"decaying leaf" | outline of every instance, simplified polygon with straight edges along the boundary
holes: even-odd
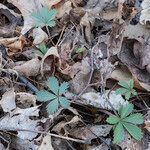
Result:
[[[31,93],[20,92],[18,93],[16,93],[16,97],[17,107],[19,104],[19,107],[24,108],[28,108],[32,106],[32,105],[35,106],[36,106],[36,99],[35,95],[29,94]]]
[[[0,120],[0,130],[13,131],[18,131],[18,135],[17,136],[22,139],[27,140],[31,140],[38,135],[37,134],[36,132],[29,132],[32,131],[37,131],[38,127],[38,124],[39,120],[33,120],[28,117],[33,116],[38,116],[39,111],[38,107],[30,107],[32,108],[23,109],[17,108],[12,112],[11,117],[9,114],[5,116],[5,117]]]
[[[145,26],[150,27],[150,22],[149,24],[150,20],[150,4],[149,0],[143,0],[142,4],[141,5],[143,10],[141,12],[140,19],[140,23],[143,25],[147,25]]]
[[[10,90],[4,93],[1,100],[0,99],[0,104],[4,112],[10,112],[14,109],[16,108],[15,98],[15,94],[14,89],[10,89]]]
[[[124,141],[119,144],[119,145],[122,149],[129,150],[143,150],[142,145],[143,144],[139,141],[134,140],[136,139],[131,138],[131,137],[126,131]]]
[[[19,73],[28,77],[31,76],[35,76],[39,74],[40,72],[41,62],[42,61],[38,59],[40,58],[35,58],[31,60],[30,60],[19,66],[15,66],[13,69],[17,71]]]
[[[98,135],[98,137],[101,136],[105,136],[103,137],[107,136],[112,128],[112,126],[108,125],[92,125],[94,126],[82,127],[74,128],[70,131],[70,135],[74,136],[76,138],[83,139],[88,141],[92,141],[90,140],[97,138]]]
[[[33,37],[34,39],[33,44],[37,45],[47,40],[48,39],[48,35],[40,28],[35,28],[33,31]]]
[[[150,132],[150,120],[146,120],[145,123],[146,124],[145,128]]]
[[[38,150],[54,150],[54,149],[51,144],[51,136],[47,135],[43,138],[43,140]]]
[[[88,76],[90,72],[90,67],[89,60],[90,59],[86,58],[85,59],[84,58],[79,66],[79,71],[76,75],[70,82],[70,87],[75,93],[76,94],[80,92],[85,86],[85,85],[87,82],[89,76]]]
[[[7,49],[7,53],[10,57],[11,56],[15,54],[20,54],[21,53],[25,43],[26,43],[26,41],[25,37],[21,36],[20,37],[6,38],[0,38],[0,44],[2,44],[7,48],[6,51]]]
[[[86,93],[82,95],[83,100],[85,101],[82,101],[89,105],[91,105],[95,107],[100,108],[110,109],[110,110],[112,109],[108,102],[107,103],[108,99],[112,105],[114,108],[114,109],[118,110],[121,105],[125,105],[129,102],[127,101],[125,101],[121,95],[117,95],[116,96],[115,91],[111,91],[110,95],[109,93],[109,98],[107,94],[110,92],[108,91],[106,91],[106,93],[102,95],[100,93],[92,92]]]

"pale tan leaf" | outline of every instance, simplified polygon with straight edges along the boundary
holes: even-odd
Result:
[[[2,99],[1,98],[0,104],[4,112],[10,112],[14,109],[16,108],[15,95],[14,89],[13,88],[3,94]]]

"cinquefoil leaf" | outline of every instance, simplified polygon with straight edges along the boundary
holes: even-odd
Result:
[[[119,123],[115,126],[114,133],[114,143],[120,143],[124,138],[124,129],[122,124],[120,123]]]
[[[119,81],[119,83],[118,84],[123,87],[129,89],[131,87],[128,85],[129,84],[124,81]]]
[[[135,113],[137,114],[132,114],[129,116],[123,119],[122,121],[128,122],[134,124],[142,124],[144,121],[143,115],[140,113]]]
[[[122,122],[124,127],[125,127],[127,131],[131,134],[131,136],[137,140],[141,140],[143,136],[143,135],[140,128],[135,125],[134,125],[130,123]]]
[[[119,122],[120,118],[116,117],[118,116],[112,115],[114,116],[109,116],[106,121],[110,124],[115,124]]]
[[[51,101],[47,106],[47,111],[50,115],[51,114],[55,113],[58,109],[59,103],[58,104],[58,99],[55,99]]]
[[[59,84],[57,78],[53,77],[50,77],[47,82],[47,85],[51,91],[57,95],[60,93],[58,93],[59,89]]]
[[[118,95],[121,94],[121,95],[126,93],[127,91],[128,93],[128,89],[124,88],[119,88],[114,92]]]
[[[59,90],[59,95],[61,95],[66,92],[67,88],[68,90],[69,84],[66,82],[64,82],[60,85]]]
[[[68,108],[70,105],[70,101],[65,97],[60,97],[59,100],[61,106],[65,108]]]
[[[128,104],[125,105],[120,108],[119,113],[121,118],[125,118],[126,117],[132,112],[134,107],[133,104],[128,103]]]
[[[39,101],[43,102],[51,100],[56,98],[56,95],[53,94],[45,90],[41,90],[42,91],[38,91],[36,94],[38,102]]]
[[[127,91],[129,92],[125,93],[125,97],[128,101],[130,99],[131,95],[131,91]]]

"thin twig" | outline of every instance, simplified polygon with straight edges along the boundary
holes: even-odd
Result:
[[[67,26],[64,26],[60,35],[58,40],[56,44],[56,48],[57,47],[63,35],[64,31],[66,27]]]
[[[55,45],[50,37],[51,37],[49,30],[47,25],[45,26],[49,37],[51,42],[53,45],[54,47]]]
[[[42,131],[31,130],[23,129],[14,129],[10,130],[10,128],[9,131],[24,131],[31,132],[35,133],[44,134],[55,137],[63,139],[68,140],[79,143],[87,144],[91,144],[87,141],[81,140],[80,139],[76,139],[72,138],[59,135],[51,133],[49,133]],[[6,130],[7,130],[9,129],[0,129],[1,131]]]

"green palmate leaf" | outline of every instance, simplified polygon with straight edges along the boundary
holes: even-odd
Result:
[[[38,12],[34,12],[31,14],[34,19],[35,19],[36,25],[37,27],[50,26],[51,27],[55,25],[55,23],[54,19],[57,13],[57,10],[55,9],[53,9],[49,11],[50,10],[46,7],[44,7]]]
[[[119,81],[119,83],[118,84],[123,87],[129,89],[131,87],[124,81]]]
[[[142,124],[144,121],[143,115],[140,113],[135,113],[137,114],[133,114],[123,119],[122,121],[127,122],[134,124]]]
[[[51,91],[57,95],[58,95],[59,85],[57,78],[53,77],[50,77],[47,82],[47,86],[49,87]]]
[[[127,131],[131,134],[131,136],[137,140],[141,140],[143,135],[140,128],[137,127],[137,126],[130,123],[122,122],[124,127],[125,127]]]
[[[132,78],[129,82],[130,87],[132,90],[134,86],[134,82]]]
[[[61,106],[65,108],[68,108],[70,105],[70,101],[65,97],[60,97],[59,100]]]
[[[124,88],[120,88],[115,91],[115,92],[118,96],[118,94],[122,94],[121,95],[126,93],[127,91],[128,93],[128,89]]]
[[[51,100],[56,98],[56,95],[53,94],[47,91],[43,90],[41,91],[40,91],[36,93],[37,99],[39,101],[43,102]]]
[[[131,103],[127,104],[121,107],[119,111],[120,117],[123,118],[127,117],[133,110],[134,107],[133,104],[129,104]]]
[[[126,94],[125,92],[125,97],[128,101],[129,100],[131,96],[131,92],[129,90]]]
[[[52,114],[58,110],[59,102],[58,104],[58,99],[55,99],[51,101],[47,106],[47,112],[50,114]]]
[[[110,124],[115,124],[119,122],[120,120],[120,118],[114,115],[113,116],[109,116],[106,121]]]
[[[66,92],[69,86],[70,85],[66,82],[64,82],[60,85],[59,90],[59,95],[61,95]]]
[[[119,123],[115,126],[114,133],[114,143],[118,143],[122,141],[124,138],[124,129],[122,124],[120,123]]]

